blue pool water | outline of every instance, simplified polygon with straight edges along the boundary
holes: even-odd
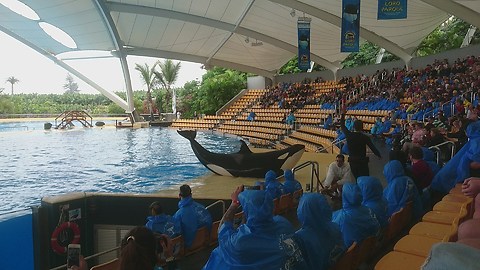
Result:
[[[42,197],[72,192],[117,192],[150,193],[165,189],[175,188],[180,184],[203,175],[209,172],[196,158],[187,140],[176,133],[174,129],[164,128],[130,129],[100,128],[75,128],[67,131],[55,130],[43,131],[43,122],[30,122],[28,123],[16,123],[0,124],[0,199],[0,221],[5,214],[27,208],[32,205],[38,205]],[[225,137],[210,133],[199,133],[196,140],[210,151],[226,153],[239,150],[240,145],[237,138]]]

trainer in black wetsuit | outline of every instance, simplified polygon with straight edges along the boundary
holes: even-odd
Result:
[[[349,156],[348,161],[350,165],[351,170],[355,178],[357,178],[360,176],[369,176],[368,158],[366,155],[366,145],[372,150],[375,155],[381,158],[381,155],[379,151],[375,146],[370,138],[366,135],[362,133],[363,129],[363,122],[360,120],[356,120],[354,123],[354,133],[348,130],[345,125],[345,113],[342,113],[341,118],[341,129],[345,135],[348,147],[349,152]]]

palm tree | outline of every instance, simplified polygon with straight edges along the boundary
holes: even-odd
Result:
[[[8,82],[11,84],[11,92],[12,96],[14,94],[13,87],[15,83],[20,82],[19,79],[18,79],[13,76],[10,77],[5,81]]]
[[[146,62],[143,66],[137,63],[135,69],[140,72],[141,78],[146,86],[147,86],[147,97],[148,107],[150,115],[150,121],[154,121],[153,110],[153,103],[152,98],[151,91],[156,82],[157,79],[155,75],[156,73],[155,69],[157,64],[155,64],[150,68]]]
[[[172,86],[178,78],[181,63],[179,62],[175,64],[172,60],[166,59],[163,63],[159,61],[156,63],[160,68],[161,72],[154,72],[159,82],[164,86],[168,94],[170,91]],[[173,88],[172,95],[172,112],[176,115],[176,92]]]

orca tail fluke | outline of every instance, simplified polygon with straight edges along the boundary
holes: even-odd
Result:
[[[182,136],[189,140],[190,140],[190,141],[195,139],[196,135],[197,134],[195,130],[177,130],[178,133]]]

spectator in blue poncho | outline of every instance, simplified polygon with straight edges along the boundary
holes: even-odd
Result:
[[[180,234],[180,224],[174,222],[174,219],[169,215],[164,214],[161,204],[158,202],[153,202],[150,206],[151,216],[147,216],[147,222],[145,226],[154,232],[160,233],[161,234],[165,234],[172,238]]]
[[[388,203],[387,214],[390,217],[393,213],[398,211],[405,206],[408,201],[413,201],[413,215],[415,220],[419,219],[424,213],[422,202],[417,189],[412,179],[406,175],[402,164],[397,160],[390,160],[384,167],[383,173],[387,182],[387,186],[384,190],[384,196]]]
[[[318,270],[329,269],[345,251],[345,247],[342,235],[338,224],[331,221],[332,217],[332,210],[324,196],[317,193],[306,193],[300,200],[297,210],[298,219],[302,227],[295,233],[294,238],[302,252],[306,267],[301,269],[313,269]]]
[[[359,187],[355,184],[351,183],[347,183],[343,185],[342,192],[342,209],[338,210],[333,213],[333,222],[339,224],[344,240],[345,246],[347,247],[351,246],[354,242],[360,243],[365,239],[369,237],[378,235],[380,229],[380,225],[373,212],[368,208],[361,205],[362,199]]]
[[[375,215],[381,227],[384,228],[388,225],[389,216],[387,216],[387,202],[383,196],[383,187],[379,180],[375,177],[369,176],[362,176],[357,179],[357,183],[361,191],[363,200],[362,205],[367,207],[371,209]]]
[[[178,204],[179,208],[173,217],[175,222],[179,223],[181,228],[181,234],[182,234],[187,248],[190,247],[195,237],[197,230],[202,227],[206,226],[210,231],[212,224],[212,219],[210,214],[206,208],[202,205],[198,203],[193,200],[190,186],[186,185],[181,185],[179,196],[181,199]]]
[[[256,113],[253,111],[251,111],[248,116],[247,119],[249,121],[254,121],[256,117]]]
[[[269,170],[265,175],[265,189],[270,195],[273,199],[280,198],[284,193],[283,185],[277,180],[277,176],[276,174],[273,170]]]
[[[286,194],[292,193],[298,190],[302,189],[302,187],[301,183],[294,178],[293,172],[289,169],[286,169],[284,173],[285,182],[283,184],[283,192]]]
[[[286,118],[286,124],[291,125],[293,125],[295,123],[296,119],[296,118],[293,111],[291,111]]]
[[[331,114],[329,114],[327,118],[325,120],[323,127],[325,129],[329,129],[333,123],[333,115]]]
[[[442,193],[447,193],[458,183],[462,182],[466,179],[471,176],[470,173],[473,165],[480,163],[480,121],[476,121],[468,125],[466,130],[469,140],[445,166],[437,173],[432,181],[432,189]]]
[[[378,135],[382,133],[383,129],[383,124],[380,117],[377,117],[375,122],[373,126],[370,131],[371,134],[374,135]]]
[[[203,270],[263,269],[300,269],[294,266],[294,261],[302,261],[302,257],[298,247],[291,237],[287,236],[278,230],[273,217],[273,201],[267,192],[260,190],[248,190],[242,191],[244,186],[240,186],[232,195],[232,203],[222,218],[218,233],[218,240],[219,246],[213,250]],[[235,230],[233,222],[234,215],[240,205],[242,206],[246,221]]]

